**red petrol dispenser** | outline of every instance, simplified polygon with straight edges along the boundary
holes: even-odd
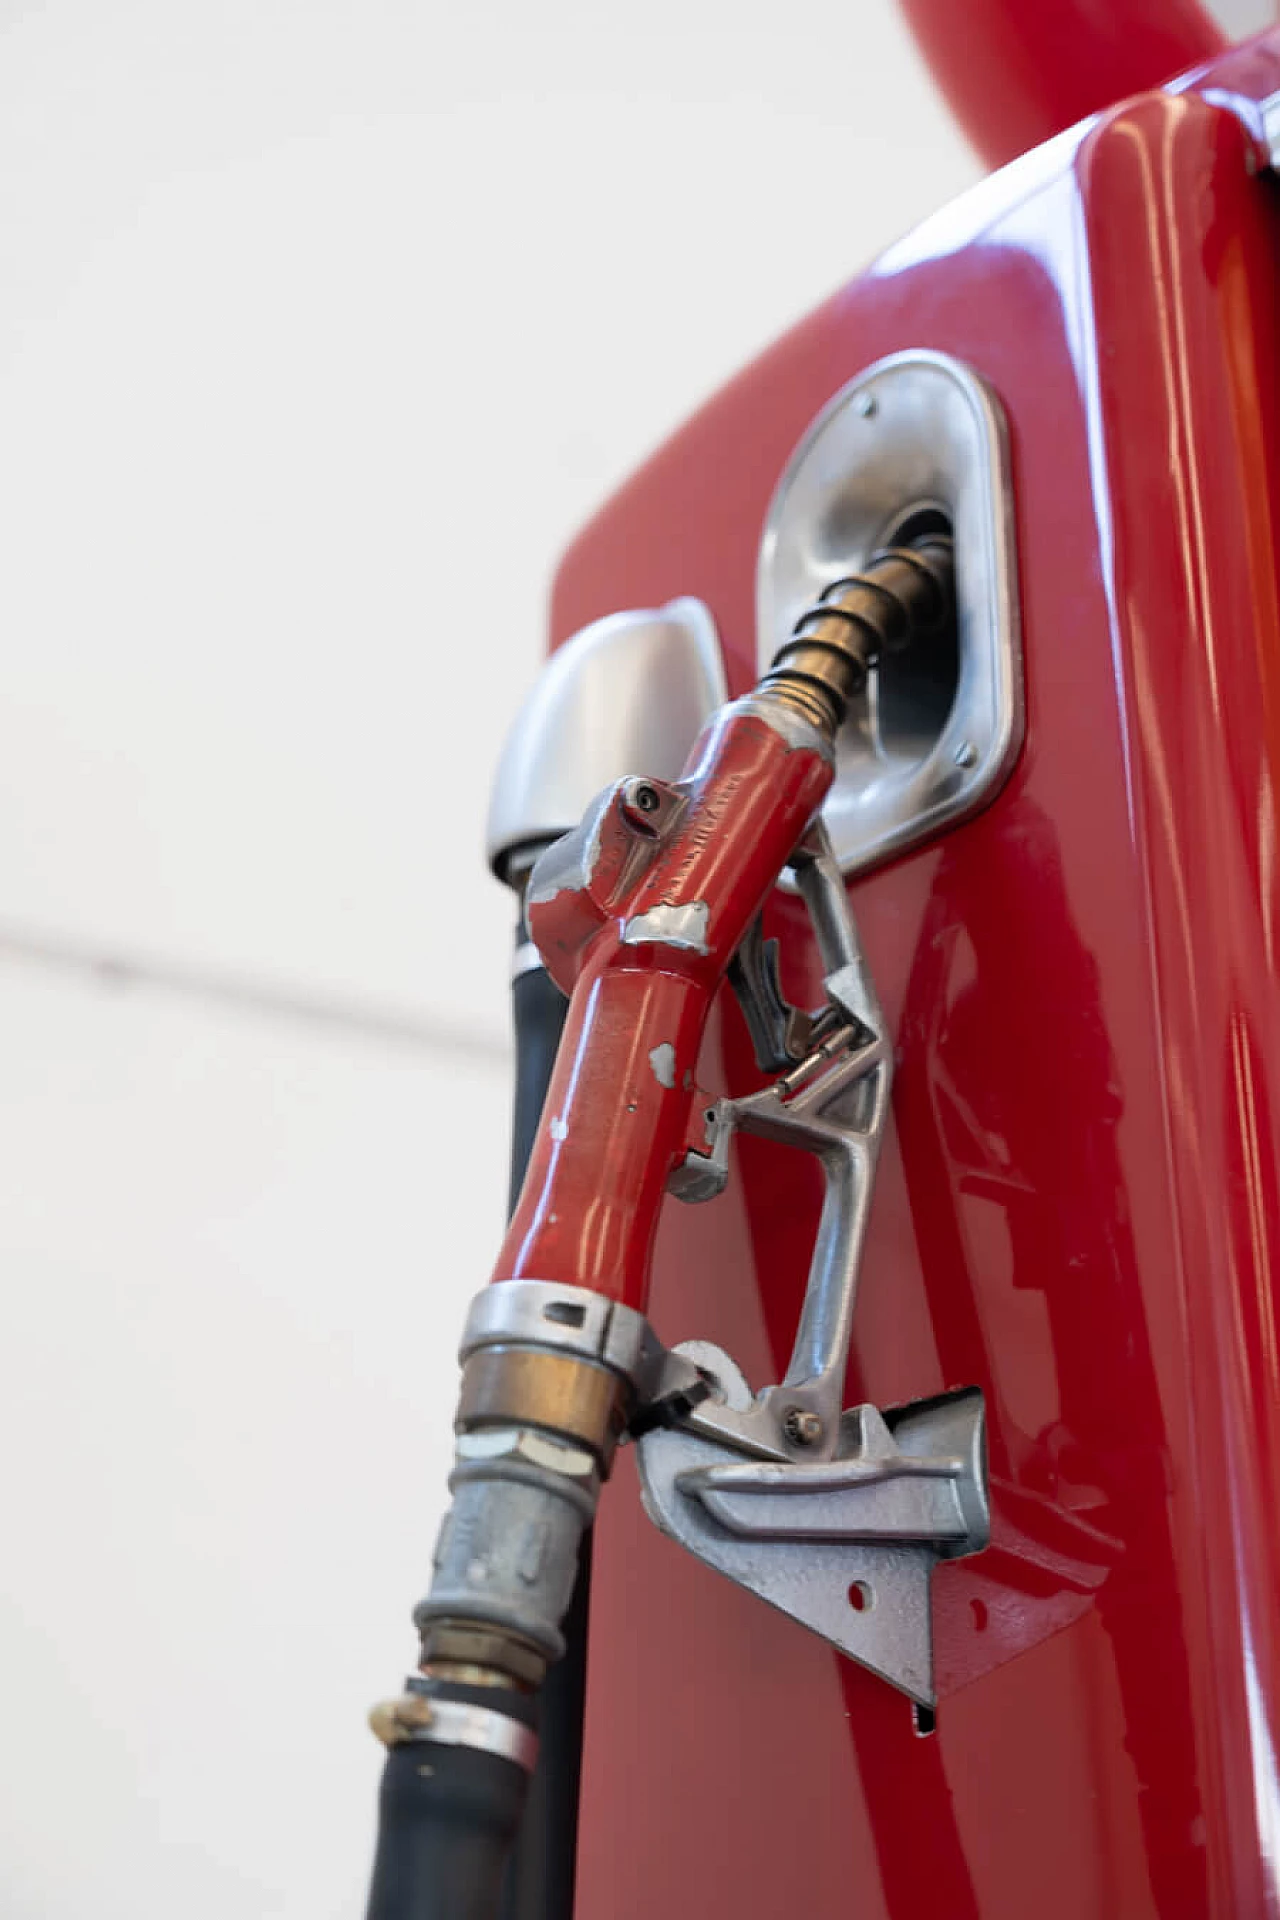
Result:
[[[1069,15],[1083,33],[1096,8],[1003,9],[992,0],[952,66],[997,158],[1027,137],[1059,136],[955,202],[828,301],[712,401],[603,509],[562,561],[553,598],[551,679],[647,636],[721,632],[734,687],[765,682],[714,720],[683,776],[665,725],[597,770],[608,792],[529,884],[529,918],[573,1005],[523,1204],[467,1330],[454,1510],[423,1609],[425,1669],[376,1719],[389,1743],[374,1920],[491,1914],[533,1747],[537,1684],[554,1652],[575,1549],[616,1438],[629,1439],[597,1526],[579,1885],[586,1915],[636,1920],[679,1906],[707,1913],[1042,1914],[1046,1920],[1235,1920],[1276,1906],[1280,1406],[1275,827],[1280,757],[1280,595],[1277,591],[1280,37],[1272,33],[1168,84],[1150,0],[1117,0],[1124,48],[1154,63],[1125,83],[1156,89],[1107,110],[1112,68],[1049,57]],[[943,540],[952,542],[954,632],[922,596],[901,653],[872,609],[881,548],[915,549],[940,585]],[[899,1049],[893,1140],[866,1211],[888,1092],[886,1034],[843,893],[850,876]],[[648,1250],[664,1195],[706,1199],[725,1186],[720,1208],[667,1209],[652,1296],[656,1326],[712,1325],[725,1345],[661,1346],[644,1305]],[[1039,47],[1030,87],[976,53],[1003,12]],[[821,1221],[791,1347],[812,1231],[811,1188],[771,1141],[807,1146],[825,1174]],[[591,785],[508,845],[511,866],[580,816]],[[699,1070],[695,1044],[725,978],[748,1017],[718,1020]],[[844,1413],[840,1379],[864,1228],[866,1273]],[[801,1012],[784,999],[757,909],[780,873],[768,911]],[[657,675],[634,671],[632,713],[661,712]],[[854,575],[860,640],[832,606]],[[682,716],[720,705],[706,672]],[[572,1896],[504,1915],[568,1915]],[[912,4],[952,34],[954,9]],[[914,1728],[881,1679],[916,1701]]]

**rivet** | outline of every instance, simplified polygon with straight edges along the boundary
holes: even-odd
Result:
[[[823,1427],[820,1417],[811,1411],[797,1407],[789,1409],[783,1420],[783,1431],[788,1440],[798,1446],[812,1446],[822,1438]]]
[[[878,402],[874,393],[868,391],[861,394],[857,402],[857,411],[864,418],[871,418],[878,412]]]
[[[953,756],[956,765],[963,769],[970,769],[975,765],[978,757],[977,750],[973,743],[969,741],[963,741],[956,748]]]

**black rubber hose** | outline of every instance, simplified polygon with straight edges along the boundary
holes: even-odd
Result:
[[[366,1920],[492,1920],[498,1909],[504,1868],[526,1798],[529,1775],[515,1761],[477,1748],[427,1740],[407,1740],[389,1749],[380,1789],[378,1841]],[[532,1725],[536,1714],[528,1697],[504,1690],[441,1685],[427,1689],[428,1697],[468,1701]]]
[[[586,1672],[587,1621],[589,1602],[591,1539],[589,1531],[583,1538],[573,1599],[563,1627],[567,1651],[549,1672],[542,1691],[539,1757],[504,1887],[500,1920],[573,1920]],[[513,1015],[516,1044],[516,1081],[512,1137],[510,1210],[514,1211],[540,1119],[568,1007],[567,1000],[539,965],[517,975],[513,983]],[[516,953],[526,952],[527,934],[521,924]]]
[[[515,1211],[535,1138],[568,1009],[568,1001],[540,964],[518,973],[512,982],[512,1007],[516,1060],[515,1086],[512,1121],[509,1214]],[[522,920],[516,954],[529,951]]]
[[[586,1682],[586,1664],[591,1555],[591,1531],[583,1535],[572,1604],[563,1624],[567,1651],[550,1671],[542,1689],[540,1746],[516,1846],[509,1863],[501,1908],[501,1920],[573,1920]]]
[[[573,1599],[564,1626],[567,1654],[551,1668],[537,1701],[513,1691],[411,1680],[413,1691],[490,1708],[541,1730],[539,1757],[532,1779],[518,1764],[497,1754],[435,1740],[407,1740],[390,1747],[381,1782],[377,1848],[366,1920],[535,1920],[572,1920],[584,1703],[590,1535],[584,1538]],[[519,973],[513,983],[516,1077],[512,1135],[512,1209],[519,1193],[550,1080],[568,1003],[540,966]],[[528,939],[521,923],[519,952]]]

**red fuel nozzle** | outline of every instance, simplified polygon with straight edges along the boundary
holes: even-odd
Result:
[[[937,536],[876,556],[858,578],[837,582],[802,619],[760,686],[713,717],[677,782],[628,777],[598,796],[578,828],[544,852],[531,873],[525,904],[530,935],[571,1004],[521,1195],[488,1288],[473,1303],[464,1338],[452,1506],[439,1537],[431,1589],[417,1610],[424,1677],[374,1719],[391,1748],[374,1912],[391,1917],[403,1883],[440,1888],[445,1847],[462,1831],[403,1745],[471,1743],[479,1798],[466,1842],[483,1828],[501,1853],[516,1815],[504,1796],[531,1743],[522,1701],[558,1657],[580,1546],[619,1437],[636,1414],[665,1403],[655,1372],[667,1365],[644,1319],[653,1241],[668,1182],[689,1153],[695,1067],[715,994],[776,881],[799,847],[833,780],[836,737],[850,701],[881,653],[948,621],[952,605],[950,540]],[[675,1393],[707,1392],[688,1362]]]
[[[712,1002],[734,954],[827,793],[833,776],[835,737],[851,696],[880,652],[946,620],[951,604],[950,541],[933,535],[918,546],[879,555],[858,578],[837,583],[801,620],[757,692],[722,709],[697,745],[683,778],[673,785],[626,779],[596,802],[579,829],[545,854],[533,875],[526,906],[531,935],[571,1007],[524,1188],[492,1277],[497,1281],[526,1278],[579,1285],[643,1312],[653,1240],[668,1178],[682,1159],[699,1049]]]

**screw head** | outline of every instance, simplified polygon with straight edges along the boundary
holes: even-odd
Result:
[[[857,410],[862,418],[871,418],[878,412],[878,401],[873,392],[865,392],[859,396],[857,403]]]
[[[783,1430],[787,1439],[797,1446],[812,1446],[821,1439],[823,1431],[822,1421],[818,1415],[806,1409],[796,1407],[788,1410],[783,1420]]]
[[[977,749],[971,741],[963,741],[955,749],[953,758],[956,765],[963,769],[970,769],[975,765],[978,757]]]

